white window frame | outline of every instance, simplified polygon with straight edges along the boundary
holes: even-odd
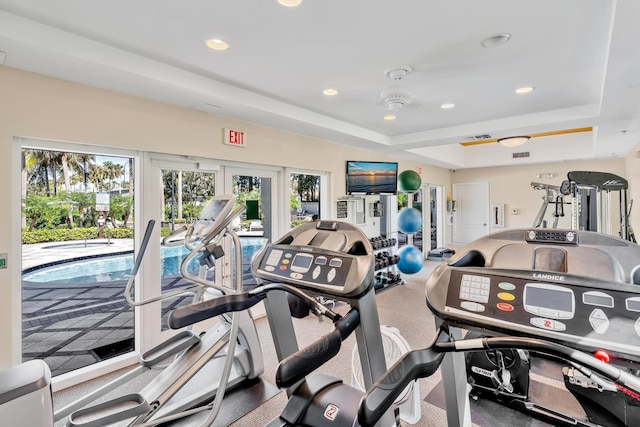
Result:
[[[20,182],[21,172],[21,152],[22,148],[28,148],[109,156],[116,156],[133,158],[135,163],[134,174],[134,180],[137,194],[143,194],[141,175],[141,152],[138,151],[99,146],[94,146],[81,143],[73,143],[42,139],[19,137],[14,137],[12,165],[15,172],[11,176],[18,177],[15,181]],[[52,383],[53,390],[57,391],[87,381],[138,362],[138,353],[135,351],[87,366],[53,378]],[[14,269],[11,279],[13,300],[12,305],[13,309],[12,328],[12,355],[13,363],[18,365],[22,360],[22,294],[21,269]],[[11,205],[13,212],[14,223],[12,227],[14,231],[12,238],[12,251],[22,262],[21,227],[21,209],[22,203],[20,185],[13,185]],[[134,201],[134,210],[136,214],[134,220],[134,247],[138,248],[143,232],[140,220],[142,209],[140,198],[136,197]],[[137,317],[134,322],[134,336],[137,344],[142,329]]]

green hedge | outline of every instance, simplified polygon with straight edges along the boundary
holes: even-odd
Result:
[[[98,239],[98,230],[95,226],[90,228],[58,229],[45,229],[30,231],[26,229],[22,229],[22,243],[27,244],[81,240],[86,240]],[[120,239],[133,238],[133,229],[127,228],[112,228],[109,235],[104,230],[103,238],[111,237],[109,238]],[[170,228],[166,227],[161,227],[160,231],[162,237],[166,236],[170,234]]]
[[[78,240],[85,240],[98,239],[98,228],[94,227],[88,228],[58,229],[43,229],[31,231],[24,229],[22,231],[22,244],[30,244],[48,242],[54,242]],[[106,230],[103,230],[103,239],[110,235],[110,238],[133,238],[133,229],[127,228],[112,228],[108,235]]]

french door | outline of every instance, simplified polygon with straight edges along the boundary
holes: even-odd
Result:
[[[134,242],[139,236],[136,217],[139,212],[138,152],[51,141],[18,138],[22,178],[21,203],[16,205],[23,206],[21,258],[22,268],[20,318],[22,360],[43,359],[53,372],[55,389],[88,379],[94,374],[126,365],[133,349],[138,325],[134,321],[134,311],[124,300],[123,293],[132,265]]]
[[[283,233],[283,224],[280,205],[280,191],[282,171],[277,169],[242,167],[224,167],[224,192],[228,194],[235,194],[238,203],[245,205],[246,209],[241,218],[237,231],[241,240],[243,261],[242,266],[243,284],[245,288],[254,286],[257,284],[250,271],[250,262],[252,257],[266,242],[271,241]],[[223,268],[224,284],[228,286],[234,286],[236,272],[232,271],[233,264],[226,263]]]

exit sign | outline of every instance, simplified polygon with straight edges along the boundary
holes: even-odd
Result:
[[[247,144],[247,134],[243,131],[236,130],[232,129],[226,128],[224,130],[224,137],[223,142],[228,145],[231,145],[241,147],[245,147]]]

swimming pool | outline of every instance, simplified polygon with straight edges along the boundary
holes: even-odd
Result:
[[[22,280],[31,282],[44,283],[82,283],[105,282],[124,280],[128,280],[133,263],[133,255],[129,254],[107,255],[94,258],[75,260],[41,268],[22,274]],[[162,246],[161,251],[162,278],[170,277],[179,275],[180,264],[188,252],[184,246],[168,247]],[[264,239],[260,237],[241,237],[243,259],[249,258],[264,245]],[[198,263],[194,258],[187,267],[189,271],[198,272]]]

